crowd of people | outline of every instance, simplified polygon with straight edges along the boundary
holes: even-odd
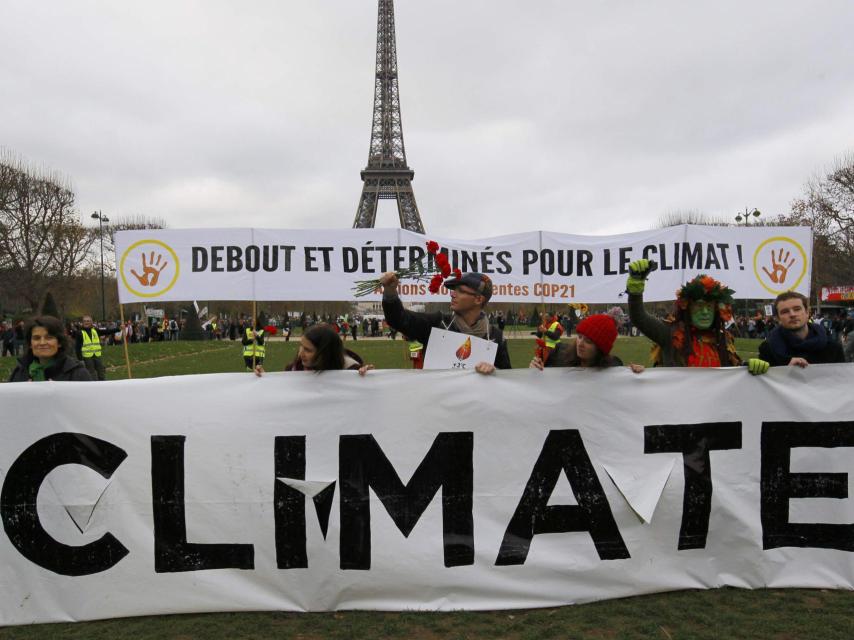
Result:
[[[606,368],[625,364],[611,352],[619,332],[646,335],[655,345],[651,358],[655,366],[678,367],[712,367],[745,366],[749,373],[760,376],[773,366],[807,366],[812,364],[854,361],[854,313],[812,317],[807,297],[791,290],[778,295],[773,304],[773,317],[733,318],[733,291],[708,275],[700,274],[679,289],[672,313],[663,319],[647,312],[642,298],[651,268],[647,260],[631,262],[627,282],[628,318],[618,306],[606,313],[579,318],[573,309],[564,318],[555,313],[543,313],[536,331],[536,350],[529,366],[541,370],[548,367]],[[478,362],[474,370],[485,375],[511,366],[504,330],[507,319],[519,322],[520,318],[487,311],[493,288],[490,277],[479,273],[461,273],[443,283],[450,293],[449,311],[422,312],[406,309],[398,295],[398,276],[392,271],[381,276],[383,319],[303,314],[298,321],[302,329],[299,350],[286,371],[356,370],[363,375],[373,367],[343,344],[349,336],[354,342],[359,334],[377,337],[386,326],[392,338],[399,332],[409,343],[414,366],[419,369],[434,327],[496,343],[494,362]],[[105,380],[106,374],[102,358],[104,344],[179,339],[185,322],[168,317],[152,322],[103,323],[97,327],[89,315],[66,327],[56,318],[41,315],[28,322],[0,323],[1,355],[19,358],[9,381],[76,380]],[[264,327],[260,320],[213,318],[203,326],[210,339],[240,339],[245,367],[262,376],[268,334],[277,327]],[[756,357],[743,362],[734,345],[735,335],[763,338]],[[292,320],[286,316],[281,323],[282,335],[290,339]],[[628,363],[634,373],[644,372],[642,364]]]

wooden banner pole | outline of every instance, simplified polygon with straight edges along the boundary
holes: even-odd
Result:
[[[124,305],[120,304],[120,321],[121,325],[120,327],[124,349],[125,358],[128,376],[128,379],[132,379],[132,374],[129,356],[129,352],[127,342],[127,334],[125,326],[125,321],[123,311],[123,306]]]

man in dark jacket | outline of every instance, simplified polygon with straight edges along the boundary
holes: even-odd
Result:
[[[809,364],[834,363],[845,362],[842,346],[839,342],[831,339],[820,324],[809,322],[809,306],[807,298],[800,293],[789,291],[778,295],[774,302],[774,307],[779,323],[777,327],[771,331],[767,339],[759,345],[759,357],[774,366],[794,366],[805,367]]]
[[[477,363],[476,370],[481,373],[492,373],[495,368],[510,369],[511,365],[506,342],[500,329],[490,324],[484,310],[492,294],[492,283],[488,276],[478,273],[467,273],[458,278],[447,280],[443,285],[451,291],[450,315],[439,312],[427,313],[405,310],[397,292],[399,280],[394,272],[384,273],[380,281],[384,288],[382,304],[386,322],[395,330],[405,335],[411,340],[418,341],[427,347],[432,327],[474,336],[494,342],[498,345],[494,365],[485,362]]]
[[[4,357],[8,354],[10,356],[16,356],[15,349],[15,331],[11,323],[7,325],[4,323],[0,323],[0,343],[2,343],[2,348],[0,351],[0,357]]]
[[[849,311],[849,314],[843,325],[842,336],[843,334],[844,351],[847,362],[854,362],[854,311]]]

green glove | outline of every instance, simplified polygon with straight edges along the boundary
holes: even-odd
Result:
[[[755,375],[759,375],[763,374],[767,372],[770,366],[769,362],[763,360],[758,358],[750,358],[748,361],[748,370],[751,374]]]
[[[630,263],[629,268],[630,274],[627,280],[626,289],[628,293],[638,295],[643,293],[645,286],[645,279],[650,269],[650,262],[646,259],[640,259]]]

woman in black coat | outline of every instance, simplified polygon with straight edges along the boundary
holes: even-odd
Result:
[[[338,333],[329,324],[317,324],[305,330],[300,342],[300,346],[297,354],[292,362],[286,366],[285,371],[311,371],[318,372],[330,370],[356,370],[361,375],[365,375],[368,370],[375,369],[373,364],[365,364],[362,358],[354,352],[344,348],[343,343]],[[256,375],[261,376],[265,370],[260,365],[255,368]]]
[[[60,321],[52,316],[40,316],[32,319],[27,325],[25,331],[25,340],[26,350],[10,377],[9,382],[46,381],[91,381],[91,378],[83,363],[70,356],[70,342]]]

